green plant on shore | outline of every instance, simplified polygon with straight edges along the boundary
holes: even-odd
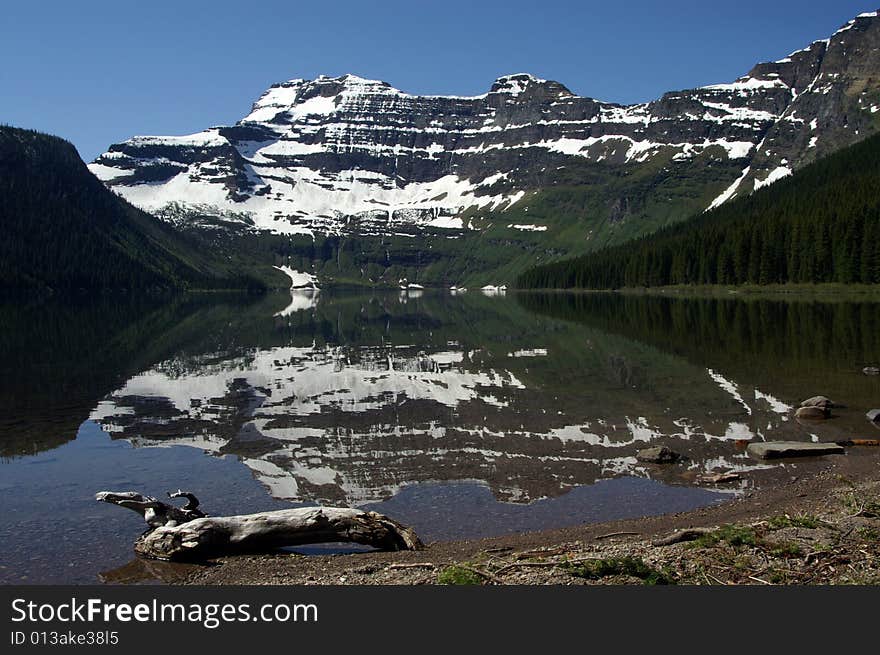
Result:
[[[773,584],[785,584],[789,581],[785,571],[778,569],[772,568],[766,572],[769,582]]]
[[[756,548],[775,558],[791,558],[803,556],[803,550],[798,544],[791,542],[769,542],[761,538],[757,531],[753,527],[728,524],[700,537],[691,544],[691,548],[709,548],[725,544],[737,549],[744,546]],[[789,527],[815,528],[826,524],[815,517],[805,515],[796,517],[784,515],[771,518],[768,522],[768,526],[773,530]],[[729,558],[731,566],[744,569],[750,566],[748,560],[738,561],[739,558]]]
[[[880,531],[874,528],[870,527],[862,527],[856,530],[856,535],[863,539],[867,541],[876,541],[880,540]]]
[[[759,542],[758,536],[753,528],[746,526],[740,526],[728,524],[720,527],[712,532],[702,535],[692,543],[691,547],[698,548],[702,548],[713,547],[723,542],[735,547],[744,546],[757,546]]]
[[[734,568],[744,574],[751,570],[752,566],[752,561],[750,557],[746,555],[741,555],[730,558],[733,569]]]
[[[793,558],[802,556],[803,552],[800,546],[791,542],[782,542],[780,543],[774,544],[769,548],[769,553],[772,557],[783,558]]]
[[[647,564],[639,557],[622,557],[618,558],[597,559],[589,561],[581,561],[576,564],[568,563],[562,565],[570,575],[586,579],[598,579],[618,575],[624,575],[639,578],[647,585],[663,585],[676,584],[669,572],[662,571]]]
[[[438,574],[437,583],[444,585],[479,585],[483,583],[483,579],[476,573],[468,567],[461,565],[452,565],[445,568]]]
[[[860,498],[854,493],[849,493],[844,499],[844,505],[852,512],[854,516],[858,516],[870,518],[880,518],[880,502],[875,497],[867,498]]]
[[[767,522],[770,529],[776,530],[789,527],[796,527],[812,529],[827,526],[827,523],[817,517],[810,515],[791,516],[787,514],[773,516]]]

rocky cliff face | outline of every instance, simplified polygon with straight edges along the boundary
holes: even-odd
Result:
[[[599,230],[630,222],[628,235],[719,204],[783,177],[798,167],[875,132],[880,99],[880,19],[875,12],[860,15],[834,34],[776,62],[760,64],[736,82],[668,93],[651,103],[624,106],[575,95],[560,83],[518,73],[497,79],[488,92],[476,97],[413,96],[383,83],[352,76],[289,81],[272,86],[238,124],[180,137],[137,137],[112,146],[91,165],[91,171],[132,203],[179,222],[202,216],[221,217],[281,233],[347,233],[392,235],[401,228],[480,230],[490,219],[513,234],[526,232],[549,243],[560,227],[523,212],[548,189],[562,187],[582,192],[589,210],[553,213],[585,222],[578,234],[586,241]],[[591,199],[613,179],[617,187],[595,203]]]

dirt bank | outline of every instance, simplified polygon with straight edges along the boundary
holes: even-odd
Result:
[[[379,552],[322,556],[279,553],[218,558],[207,565],[188,569],[174,581],[189,584],[434,584],[438,582],[496,584],[668,583],[689,584],[880,584],[880,447],[853,447],[845,455],[786,462],[782,467],[751,473],[756,489],[734,500],[694,511],[469,541],[430,543],[423,551],[389,553]],[[684,528],[707,528],[698,540],[663,546],[651,542]]]

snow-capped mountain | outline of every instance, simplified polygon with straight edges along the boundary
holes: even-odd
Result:
[[[396,227],[474,228],[474,220],[520,207],[520,215],[506,227],[514,231],[528,230],[543,239],[547,226],[519,220],[529,198],[553,186],[579,184],[581,178],[654,168],[657,175],[637,188],[624,185],[600,207],[608,223],[638,219],[685,187],[689,200],[672,220],[684,219],[690,210],[715,206],[784,177],[797,168],[876,131],[880,97],[880,20],[876,12],[861,14],[830,36],[775,62],[760,64],[734,82],[669,93],[650,103],[625,106],[577,96],[560,83],[522,73],[498,78],[486,94],[471,97],[411,95],[384,83],[350,75],[283,82],[268,89],[239,123],[186,136],[142,136],[114,145],[90,165],[92,172],[134,205],[176,221],[202,216],[223,217],[280,233],[336,233],[344,231],[393,234]]]

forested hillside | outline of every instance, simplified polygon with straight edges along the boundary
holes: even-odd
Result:
[[[537,267],[519,276],[518,286],[522,288],[611,288],[690,284],[720,284],[725,285],[791,283],[880,283],[880,136],[874,136],[818,161],[771,186],[643,238],[577,258]]]
[[[134,207],[108,190],[88,170],[71,144],[57,137],[7,126],[0,127],[0,294],[27,290],[121,289],[134,290],[159,289],[263,289],[264,283],[226,263],[222,257],[208,252],[166,224]]]

